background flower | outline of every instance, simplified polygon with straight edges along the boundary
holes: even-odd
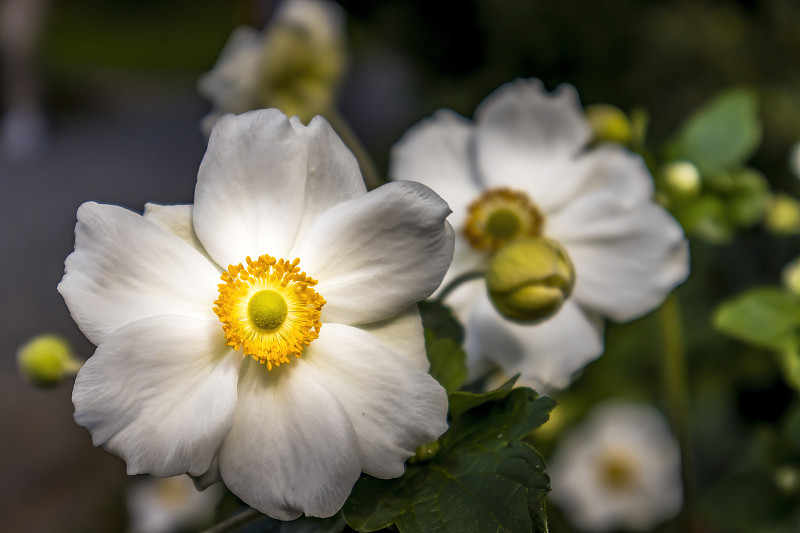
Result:
[[[517,80],[498,89],[480,104],[473,123],[449,111],[442,111],[411,129],[393,149],[390,173],[394,179],[416,179],[436,189],[451,205],[457,238],[454,260],[443,286],[465,272],[483,269],[494,250],[473,239],[475,232],[492,233],[479,217],[489,219],[497,212],[512,210],[521,222],[513,238],[545,236],[564,247],[574,265],[575,285],[572,296],[553,317],[537,325],[519,325],[502,318],[489,301],[483,280],[469,281],[447,299],[466,326],[466,346],[475,377],[484,373],[491,359],[509,376],[517,373],[540,388],[565,387],[575,372],[603,351],[603,316],[620,321],[633,319],[655,308],[688,274],[688,249],[681,228],[665,210],[654,203],[652,178],[641,158],[612,143],[590,148],[591,132],[572,87],[564,85],[549,94],[538,80]],[[538,220],[535,224],[525,222],[526,213]],[[504,190],[506,198],[494,199]]]
[[[241,113],[249,110],[272,107],[281,109],[289,116],[297,114],[305,124],[315,115],[326,113],[335,99],[337,85],[344,72],[346,57],[344,40],[345,26],[344,13],[336,3],[326,0],[288,0],[280,4],[268,27],[261,32],[249,27],[238,27],[232,34],[213,69],[199,80],[198,89],[203,96],[212,102],[213,109],[202,121],[201,128],[208,135],[216,119],[224,113]]]
[[[548,466],[553,488],[551,500],[561,507],[567,519],[583,531],[606,531],[620,529],[647,530],[677,515],[681,507],[682,493],[680,474],[680,456],[677,443],[665,419],[651,407],[620,402],[606,402],[591,412],[586,422],[565,435]]]

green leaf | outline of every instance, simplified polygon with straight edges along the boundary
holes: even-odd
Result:
[[[756,93],[751,90],[739,88],[729,90],[719,95],[708,104],[693,114],[681,128],[666,150],[667,158],[671,160],[684,159],[693,162],[703,174],[735,169],[740,166],[754,153],[761,141],[761,126],[758,116],[758,101]]]
[[[549,478],[546,473],[544,461],[537,451],[521,439],[547,420],[555,402],[526,388],[494,391],[482,395],[460,392],[451,395],[451,404],[459,407],[451,413],[450,429],[440,440],[440,451],[429,462],[409,464],[403,477],[390,480],[381,480],[364,475],[356,485],[343,510],[347,524],[360,531],[375,531],[395,524],[401,533],[416,533],[435,531],[449,531],[462,533],[497,532],[547,532],[544,496],[549,490]]]
[[[448,393],[458,390],[464,383],[467,377],[466,354],[461,346],[463,339],[463,329],[447,307],[437,302],[421,302],[419,305],[423,322],[426,351],[430,365],[429,373],[446,389]]]
[[[768,181],[760,172],[752,169],[745,169],[732,175],[732,184],[730,197],[727,205],[729,218],[738,225],[744,227],[749,227],[759,222],[763,219],[771,199]]]
[[[432,301],[424,301],[418,303],[424,328],[432,331],[437,338],[448,338],[454,340],[459,346],[464,342],[464,334],[463,329],[448,307],[438,302]]]
[[[798,330],[800,326],[800,300],[789,292],[776,288],[759,288],[748,291],[741,295],[720,305],[714,314],[714,325],[719,331],[738,339],[765,348],[783,352],[797,352],[800,341]]]
[[[730,241],[734,235],[732,225],[728,218],[725,203],[715,196],[704,195],[680,211],[676,215],[686,232],[713,244],[722,244]]]

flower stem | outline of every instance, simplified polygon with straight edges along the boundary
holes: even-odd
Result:
[[[688,378],[683,338],[683,330],[681,312],[677,295],[673,292],[659,309],[659,316],[664,349],[664,366],[663,373],[670,419],[679,443],[681,458],[681,475],[684,493],[683,518],[686,531],[695,531],[692,522],[695,501],[694,484],[694,470],[689,421],[689,397]]]
[[[466,282],[485,277],[486,273],[485,271],[469,271],[458,276],[450,282],[444,287],[439,295],[435,299],[436,302],[443,303],[446,297],[450,295],[453,291]]]
[[[236,530],[255,522],[265,517],[262,513],[251,508],[248,509],[231,517],[224,521],[206,530],[204,533],[223,533],[236,531]]]
[[[353,153],[357,160],[363,176],[366,185],[369,190],[373,189],[383,184],[385,180],[381,176],[367,150],[342,115],[340,115],[336,109],[330,109],[323,114],[330,122],[334,129]]]

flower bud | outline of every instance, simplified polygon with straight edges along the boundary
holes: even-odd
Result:
[[[794,294],[800,296],[800,256],[786,265],[784,267],[781,272],[781,280],[784,287]]]
[[[614,142],[622,144],[626,144],[630,141],[632,132],[631,123],[629,119],[625,113],[617,107],[606,104],[595,104],[586,107],[586,116],[593,133],[595,142]]]
[[[699,172],[696,166],[690,162],[686,161],[675,161],[666,165],[662,170],[663,181],[666,189],[669,195],[678,198],[686,199],[694,197],[700,192],[701,186],[701,180]]]
[[[800,233],[800,202],[790,196],[778,193],[774,196],[767,210],[764,222],[767,229],[773,233],[787,235]]]
[[[486,277],[489,296],[496,309],[507,318],[514,321],[526,323],[538,323],[555,314],[571,294],[575,279],[574,268],[565,250],[555,241],[542,237],[535,237],[515,241],[500,249],[490,261]]]
[[[20,374],[32,384],[44,387],[55,386],[66,376],[76,374],[82,364],[73,357],[72,350],[68,342],[64,339],[58,336],[50,334],[43,334],[35,337],[20,347],[17,352],[17,361]]]

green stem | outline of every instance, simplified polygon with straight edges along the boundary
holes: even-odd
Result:
[[[485,277],[486,273],[485,271],[471,271],[459,275],[445,286],[442,291],[435,299],[436,302],[443,303],[446,297],[450,295],[453,291],[466,282]]]
[[[323,114],[330,122],[334,129],[353,153],[357,160],[363,176],[367,188],[371,190],[383,184],[385,180],[381,178],[376,166],[365,147],[351,128],[345,119],[335,109],[331,109]]]
[[[263,514],[249,507],[247,510],[233,516],[205,531],[205,533],[223,533],[235,531],[259,520],[265,517]]]
[[[684,492],[683,517],[686,531],[695,531],[692,522],[694,511],[695,496],[694,485],[694,470],[689,421],[689,398],[688,377],[684,347],[682,318],[677,294],[673,293],[667,299],[659,310],[659,316],[664,349],[664,378],[670,419],[679,443],[681,458],[681,474]]]

